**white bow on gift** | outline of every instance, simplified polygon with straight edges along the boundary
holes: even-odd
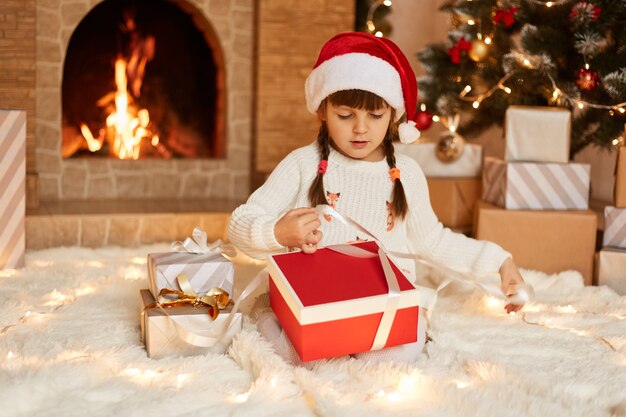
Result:
[[[236,256],[237,252],[233,245],[224,243],[223,241],[219,239],[209,245],[206,232],[198,227],[195,227],[191,237],[187,237],[183,242],[179,241],[172,242],[171,247],[173,251],[180,252],[187,252],[197,254],[206,254],[210,253],[221,254],[230,257]]]

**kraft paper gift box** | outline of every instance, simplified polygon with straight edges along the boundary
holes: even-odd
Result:
[[[577,270],[582,274],[587,285],[592,284],[597,222],[597,216],[592,210],[548,211],[522,210],[508,210],[480,201],[477,205],[476,221],[474,225],[474,235],[476,239],[491,241],[498,244],[512,254],[514,260],[518,267],[542,271],[550,274],[568,270]]]
[[[476,202],[480,199],[481,191],[481,178],[427,178],[431,205],[439,220],[447,227],[456,228],[471,227],[474,217],[474,209]]]
[[[25,241],[25,188],[26,166],[26,112],[17,110],[0,110],[0,269],[9,268],[13,269],[24,267]]]
[[[515,106],[508,106],[505,117],[505,160],[510,161],[525,161],[565,163],[569,162],[570,142],[571,114],[569,110],[551,107]]]
[[[620,249],[604,248],[598,252],[597,267],[597,285],[605,285],[611,288],[621,295],[626,295],[626,250]]]
[[[268,270],[270,274],[270,304],[279,321],[301,359],[308,361],[345,355],[371,350],[389,298],[387,284],[381,260],[378,256],[367,258],[353,257],[324,247],[313,254],[298,252],[269,256],[268,261]],[[401,291],[396,312],[384,347],[410,343],[419,340],[417,331],[420,297],[420,292],[413,286],[396,266],[390,261]],[[351,245],[343,245],[357,247],[376,254],[379,247],[374,241]]]
[[[183,306],[167,308],[167,315],[158,308],[144,309],[156,301],[148,289],[144,289],[140,291],[142,313],[141,318],[141,331],[142,339],[149,357],[155,359],[171,355],[184,356],[203,355],[209,353],[224,354],[232,339],[242,330],[242,313],[235,313],[230,321],[230,308],[221,311],[215,321],[210,318],[207,308],[201,307]],[[197,346],[187,343],[180,335],[177,326],[182,326],[187,330],[201,336],[206,340],[215,339],[215,343],[211,346]]]
[[[428,177],[448,178],[453,177],[480,177],[482,165],[482,146],[475,144],[465,144],[463,151],[459,158],[451,162],[443,162],[437,158],[435,149],[436,143],[426,143],[412,144],[394,143],[395,151],[410,157],[416,161],[424,173]]]
[[[617,151],[618,153],[616,165],[615,185],[614,196],[614,201],[615,207],[620,208],[626,208],[626,146],[621,146]]]
[[[603,242],[603,246],[622,248],[626,248],[626,208],[619,208],[608,206],[604,208],[604,223]]]
[[[199,254],[184,252],[166,252],[148,254],[148,274],[149,288],[154,297],[158,297],[161,289],[166,288],[177,290],[181,290],[177,278],[181,273],[186,276],[192,288],[199,294],[203,294],[215,287],[221,288],[232,295],[234,283],[234,268],[232,263],[222,255],[218,253],[203,253]]]
[[[569,209],[584,210],[589,208],[590,164],[569,163],[565,164],[524,162],[509,162],[491,157],[485,157],[482,181],[482,200],[508,209],[555,210],[564,210]]]

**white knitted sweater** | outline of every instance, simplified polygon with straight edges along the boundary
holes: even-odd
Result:
[[[331,148],[324,184],[329,203],[344,215],[349,216],[375,235],[387,249],[399,252],[417,253],[458,270],[480,274],[498,271],[502,263],[510,254],[494,243],[472,239],[444,227],[438,220],[431,207],[425,175],[415,161],[404,155],[396,154],[396,164],[401,172],[401,179],[408,201],[409,211],[405,219],[391,219],[386,203],[391,199],[393,184],[389,175],[389,167],[386,161],[370,162],[352,159]],[[250,196],[249,200],[234,211],[228,229],[229,240],[245,253],[255,258],[263,258],[272,253],[284,252],[288,249],[280,245],[274,236],[274,225],[289,210],[301,207],[309,207],[308,190],[316,175],[320,157],[317,145],[314,143],[294,151],[281,161],[264,184]],[[351,226],[346,226],[335,220],[322,219],[323,239],[319,246],[350,242],[369,239]],[[414,263],[405,259],[393,259],[410,276],[414,271]]]

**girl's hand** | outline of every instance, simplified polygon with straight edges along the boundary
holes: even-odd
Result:
[[[319,217],[314,208],[299,208],[288,211],[276,224],[274,230],[276,240],[282,245],[288,247],[296,247],[300,248],[306,253],[314,253],[317,249],[317,245],[322,238],[322,232],[316,229],[322,225]]]
[[[524,284],[524,281],[516,266],[511,258],[507,258],[503,263],[499,271],[501,279],[501,288],[505,295],[510,296],[516,294],[517,292],[516,286]],[[507,313],[520,311],[524,304],[508,304],[504,307]]]

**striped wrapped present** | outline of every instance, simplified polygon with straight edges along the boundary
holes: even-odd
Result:
[[[25,242],[25,181],[26,163],[25,159],[26,153],[26,112],[18,110],[0,110],[0,269],[7,268],[18,268],[24,266]]]
[[[590,165],[575,163],[561,164],[555,163],[517,162],[508,162],[492,157],[486,157],[484,163],[482,200],[507,209],[554,210],[565,210],[570,209],[583,210],[588,209],[590,181]]]
[[[195,292],[201,294],[208,292],[211,288],[218,287],[233,295],[234,277],[234,265],[220,253],[163,252],[148,254],[148,268],[149,288],[154,297],[158,298],[161,289],[166,288],[185,291],[180,286],[177,279],[179,275],[184,274]]]
[[[618,208],[610,206],[606,206],[604,212],[604,216],[605,220],[604,225],[603,246],[608,247],[626,248],[626,208]]]

